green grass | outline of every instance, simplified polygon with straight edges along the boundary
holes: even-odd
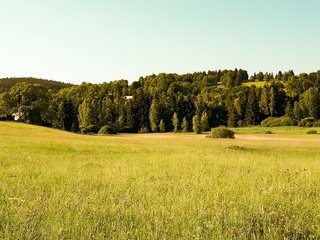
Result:
[[[207,138],[203,135],[181,134],[152,134],[109,136],[86,136],[22,124],[0,122],[0,239],[313,239],[320,239],[320,154],[318,141],[313,141],[315,136],[304,134],[306,142],[284,141],[267,141],[219,140]],[[282,128],[278,134],[300,134],[298,129]],[[248,132],[251,128],[238,130]]]
[[[267,132],[265,131],[270,131],[275,134],[284,136],[285,135],[288,137],[293,136],[291,137],[296,137],[301,135],[305,135],[307,131],[311,130],[315,130],[320,133],[320,128],[316,127],[309,128],[305,127],[287,126],[289,127],[268,127],[254,126],[252,127],[236,128],[232,128],[233,131],[237,134],[251,134],[249,135],[256,134],[264,134]]]
[[[253,85],[255,85],[257,87],[262,87],[266,85],[267,84],[269,84],[265,81],[256,81],[254,82],[247,82],[241,83],[244,85],[249,87]]]

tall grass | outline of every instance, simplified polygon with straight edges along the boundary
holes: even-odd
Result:
[[[287,142],[224,140],[207,139],[203,136],[178,134],[100,136],[84,136],[45,128],[13,123],[0,123],[0,239],[249,239],[320,239],[320,233],[320,157],[319,144],[315,142]]]

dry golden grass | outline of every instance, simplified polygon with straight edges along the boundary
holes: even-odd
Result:
[[[320,154],[318,141],[290,141],[296,135],[284,133],[291,130],[279,129],[280,134],[271,135],[289,139],[281,141],[254,141],[238,139],[230,140],[218,140],[207,138],[203,135],[183,134],[155,134],[141,135],[133,134],[114,136],[87,136],[23,124],[0,122],[0,239],[313,239],[320,239]],[[318,136],[298,135],[304,139],[313,139]],[[237,136],[246,136],[242,132]]]

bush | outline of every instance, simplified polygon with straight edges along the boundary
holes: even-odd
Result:
[[[261,122],[261,126],[265,127],[269,127],[286,126],[295,126],[296,124],[296,123],[292,118],[288,117],[269,117]]]
[[[86,129],[87,133],[98,133],[100,129],[100,127],[96,125],[89,125]]]
[[[80,133],[83,134],[87,134],[88,132],[87,128],[84,127],[80,129]]]
[[[149,129],[146,127],[142,127],[141,129],[140,127],[139,133],[149,133]]]
[[[315,130],[310,130],[305,133],[307,134],[317,134],[317,131]]]
[[[240,127],[246,127],[246,122],[242,120],[239,120],[237,124],[239,128]]]
[[[118,128],[118,132],[123,133],[136,133],[136,131],[133,131],[135,130],[128,126],[124,126],[120,128]]]
[[[211,137],[214,138],[225,138],[234,139],[234,132],[231,130],[225,127],[219,126],[221,127],[213,128],[211,130]]]
[[[314,125],[315,121],[316,120],[312,117],[308,117],[303,119],[298,123],[298,126],[303,127],[312,127]]]
[[[117,130],[115,126],[111,125],[106,125],[102,127],[101,127],[98,133],[99,134],[117,134]]]
[[[266,131],[265,134],[272,134],[272,131]]]
[[[318,120],[313,123],[313,127],[320,127],[320,120]]]
[[[166,132],[166,128],[165,123],[162,118],[159,125],[159,129],[161,133],[162,133]]]

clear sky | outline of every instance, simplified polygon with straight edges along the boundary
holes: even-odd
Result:
[[[320,70],[320,0],[147,0],[0,0],[0,77],[32,76],[74,83],[80,83],[84,81],[96,83],[120,79],[136,80],[140,77],[154,73],[169,72],[183,73],[206,70],[243,68],[252,73],[256,71],[271,72],[293,69],[296,73]]]

